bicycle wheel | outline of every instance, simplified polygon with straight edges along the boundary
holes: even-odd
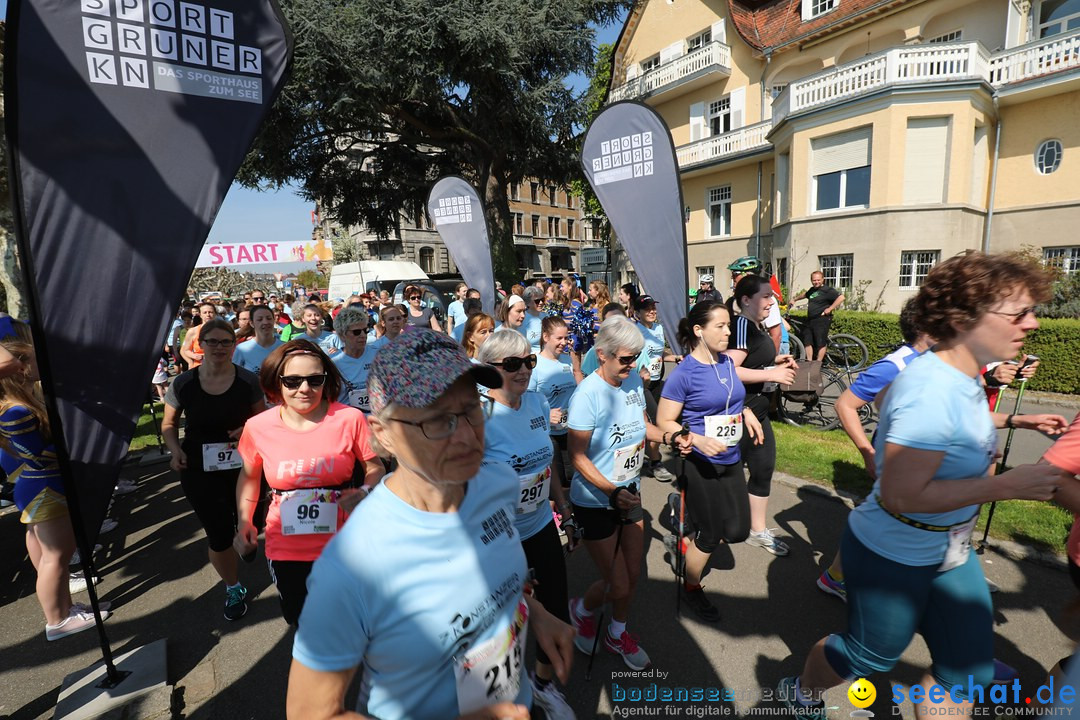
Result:
[[[818,430],[830,430],[839,426],[840,422],[836,412],[836,402],[847,386],[841,374],[829,369],[822,369],[823,390],[812,401],[806,402],[789,398],[786,393],[781,392],[779,406],[782,419],[792,425],[803,426]]]
[[[794,334],[789,332],[789,352],[796,361],[803,360],[806,353],[804,344],[800,338]]]
[[[829,335],[826,356],[826,362],[838,368],[850,371],[856,371],[864,368],[867,364],[869,356],[867,347],[858,337],[848,334]]]

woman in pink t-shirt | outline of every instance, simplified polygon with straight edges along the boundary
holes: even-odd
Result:
[[[350,513],[383,476],[384,468],[371,448],[369,425],[360,411],[337,402],[341,386],[340,373],[327,356],[310,342],[294,339],[275,349],[262,364],[259,381],[268,401],[281,404],[247,421],[238,448],[244,464],[237,483],[238,543],[246,549],[255,549],[258,531],[251,522],[258,497],[260,476],[264,474],[273,496],[265,527],[265,549],[271,576],[277,588],[285,621],[295,626],[306,598],[306,581],[313,563]]]

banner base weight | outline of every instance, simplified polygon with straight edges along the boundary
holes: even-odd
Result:
[[[137,717],[144,718],[159,717],[156,706],[161,705],[161,718],[170,717],[171,688],[167,684],[166,640],[162,639],[148,645],[139,647],[116,657],[115,666],[122,679],[115,687],[110,688],[105,684],[110,682],[103,663],[98,663],[90,668],[72,673],[64,679],[53,720],[88,720],[101,717],[126,705],[139,702],[147,707],[140,709]],[[124,714],[130,718],[136,715]]]

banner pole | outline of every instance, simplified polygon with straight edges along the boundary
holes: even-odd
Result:
[[[17,109],[10,100],[6,112],[6,130],[9,149],[8,167],[9,179],[9,196],[12,207],[17,246],[30,314],[29,325],[31,329],[46,409],[51,427],[51,433],[77,546],[81,556],[90,600],[106,670],[108,687],[116,687],[129,673],[119,673],[115,667],[108,639],[104,627],[93,579],[96,575],[92,546],[88,538],[55,394],[55,390],[44,329],[39,323],[41,303],[34,270],[34,264],[21,201],[21,178],[18,165]],[[12,0],[8,7],[4,77],[6,98],[18,98],[17,85],[18,31],[23,0]]]

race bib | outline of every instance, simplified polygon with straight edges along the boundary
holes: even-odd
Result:
[[[663,355],[651,358],[647,369],[653,381],[659,380],[663,365]]]
[[[717,439],[730,447],[738,445],[743,435],[743,417],[740,413],[732,415],[710,415],[704,417],[705,436]]]
[[[567,428],[567,423],[568,413],[566,408],[561,410],[560,418],[559,422],[551,423],[551,431],[559,431],[563,430]]]
[[[971,547],[971,537],[978,518],[978,513],[967,522],[950,527],[948,534],[948,544],[944,560],[937,572],[942,572],[950,570],[962,565],[967,561]]]
[[[203,470],[209,472],[236,469],[242,467],[242,460],[239,455],[236,441],[226,443],[207,443],[202,445]]]
[[[366,388],[360,388],[349,391],[347,397],[347,404],[366,413],[370,412],[369,396]]]
[[[614,470],[612,482],[618,485],[634,480],[640,475],[643,465],[645,440],[633,446],[616,450],[615,453]]]
[[[337,532],[339,491],[331,491],[318,489],[292,491],[280,501],[282,535],[333,534]]]
[[[478,711],[489,705],[504,702],[516,702],[521,686],[522,665],[525,659],[525,642],[529,610],[523,598],[518,601],[518,607],[512,623],[500,631],[491,639],[469,650],[463,657],[455,658],[455,676],[459,713],[464,715]]]
[[[519,501],[516,510],[517,514],[524,514],[531,513],[548,502],[550,490],[550,467],[537,474],[519,475]]]

